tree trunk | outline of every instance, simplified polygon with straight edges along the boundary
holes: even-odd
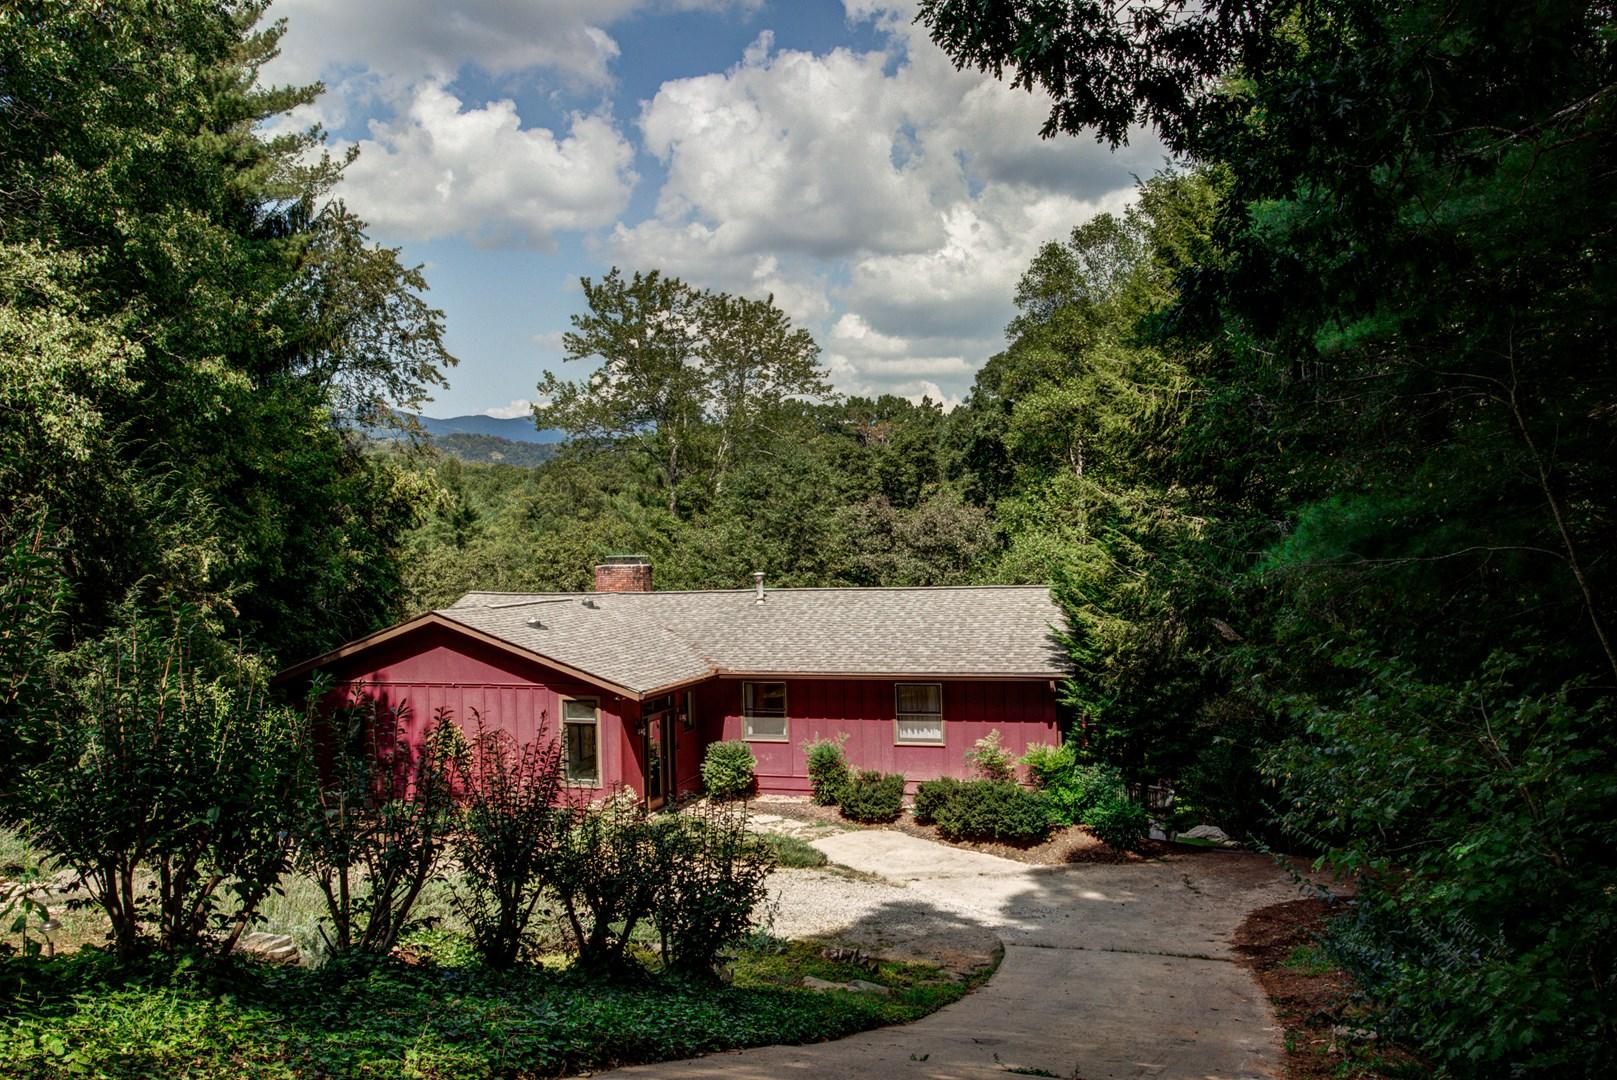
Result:
[[[666,475],[668,487],[668,509],[671,516],[678,517],[677,492],[677,484],[679,472],[679,447],[677,438],[669,433],[669,454]]]

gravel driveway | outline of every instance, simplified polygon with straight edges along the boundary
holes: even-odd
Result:
[[[1234,1080],[1279,1076],[1279,1031],[1261,990],[1235,959],[1229,939],[1248,910],[1296,896],[1296,889],[1265,857],[1213,851],[1134,864],[1034,867],[890,831],[840,832],[813,840],[834,862],[861,872],[782,871],[770,883],[779,904],[774,929],[783,936],[826,935],[890,954],[939,957],[969,967],[1002,941],[1005,959],[986,987],[913,1024],[875,1030],[834,1042],[795,1047],[770,1047],[622,1070],[606,1075],[684,1080],[768,1080],[803,1077],[939,1080],[1029,1074],[1084,1080],[1146,1076]]]

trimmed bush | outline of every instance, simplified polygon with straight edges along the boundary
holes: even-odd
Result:
[[[964,782],[954,777],[942,777],[934,780],[922,782],[918,786],[913,805],[913,817],[918,824],[931,824],[935,821],[938,810],[957,794]]]
[[[1149,834],[1149,819],[1146,809],[1137,802],[1119,796],[1105,799],[1089,811],[1085,823],[1107,845],[1119,851],[1137,850]]]
[[[841,813],[848,819],[863,823],[888,823],[896,820],[902,812],[905,779],[902,774],[885,774],[871,770],[857,772],[844,787],[841,802]]]
[[[713,743],[708,746],[701,767],[701,774],[706,792],[715,799],[735,798],[751,793],[755,779],[756,761],[748,744],[740,739]]]
[[[850,771],[843,747],[846,736],[842,735],[834,739],[824,739],[809,741],[804,744],[808,775],[811,785],[813,801],[820,805],[838,805],[843,789],[849,781]]]
[[[1009,781],[980,780],[962,784],[933,813],[940,834],[950,840],[997,841],[1014,844],[1030,844],[1039,842],[1047,835],[1052,822],[1048,801],[1040,792],[1031,791]]]

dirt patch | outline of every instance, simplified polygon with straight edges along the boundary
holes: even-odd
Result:
[[[1085,826],[1077,825],[1053,831],[1043,843],[1026,846],[946,840],[933,826],[917,824],[907,813],[896,822],[882,825],[861,825],[844,820],[836,807],[820,806],[802,797],[766,796],[753,800],[754,807],[760,811],[801,821],[843,827],[893,830],[954,847],[988,854],[1032,865],[1051,866],[1097,862],[1140,862],[1172,852],[1203,851],[1193,846],[1147,841],[1139,852],[1120,852],[1107,845]]]
[[[1373,1012],[1355,997],[1352,979],[1328,960],[1316,945],[1328,919],[1342,909],[1317,899],[1304,899],[1271,905],[1251,912],[1234,934],[1234,948],[1241,962],[1249,967],[1271,1002],[1284,1031],[1284,1076],[1289,1080],[1319,1080],[1346,1077],[1368,1080],[1426,1075],[1413,1055],[1376,1037],[1372,1030]]]

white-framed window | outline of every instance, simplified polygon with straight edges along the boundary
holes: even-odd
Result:
[[[567,783],[582,786],[598,787],[601,783],[598,700],[590,698],[563,698],[562,703],[562,733],[565,774]]]
[[[787,695],[785,682],[743,682],[743,738],[754,741],[788,741]]]
[[[945,742],[942,709],[942,683],[897,683],[895,687],[896,709],[895,744],[941,745]]]

